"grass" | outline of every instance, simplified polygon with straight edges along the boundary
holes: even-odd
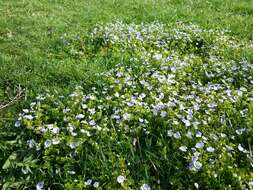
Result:
[[[159,21],[165,23],[174,23],[178,21],[195,23],[205,28],[226,28],[232,30],[233,34],[248,39],[252,39],[253,19],[253,0],[227,0],[223,1],[215,0],[207,1],[199,0],[195,1],[167,0],[154,1],[148,0],[143,1],[133,0],[129,1],[117,0],[74,1],[58,0],[51,1],[25,0],[20,1],[10,0],[0,0],[0,8],[0,96],[0,100],[1,104],[5,104],[16,95],[18,85],[26,92],[21,100],[1,111],[2,118],[12,118],[5,113],[13,112],[17,112],[22,104],[28,101],[38,94],[46,90],[57,90],[62,92],[66,92],[73,88],[74,84],[80,83],[87,84],[93,84],[98,80],[93,74],[110,68],[110,60],[106,60],[109,64],[105,65],[104,60],[100,58],[95,60],[82,56],[70,56],[65,51],[60,39],[64,36],[83,36],[98,22],[104,22],[118,20],[137,23],[144,22]]]
[[[0,188],[34,188],[36,184],[57,189],[85,189],[85,180],[92,179],[92,184],[98,180],[102,183],[99,188],[118,189],[121,185],[122,189],[150,188],[144,184],[149,183],[152,189],[171,189],[198,188],[198,182],[202,189],[230,189],[229,185],[242,188],[249,187],[253,181],[253,176],[249,172],[252,165],[252,121],[253,105],[252,101],[253,23],[253,0],[197,0],[193,1],[183,0],[96,0],[92,1],[42,0],[0,0],[0,128],[0,168]],[[129,42],[124,35],[129,32],[129,23],[141,30],[145,39],[143,44],[135,32],[131,33],[133,41]],[[207,31],[197,32],[191,22],[203,29],[231,30],[229,35]],[[122,175],[128,179],[120,185],[115,179]],[[190,35],[189,40],[181,36],[181,31]],[[163,107],[166,101],[174,108],[168,109]],[[190,132],[198,138],[186,138]],[[150,26],[154,33],[145,33]],[[157,45],[163,42],[167,45],[157,48]],[[84,98],[83,93],[95,98]],[[40,132],[44,126],[49,132]],[[197,152],[190,149],[200,146]],[[45,95],[36,100],[39,94]],[[190,99],[196,95],[199,99]],[[30,110],[21,110],[30,106]],[[53,140],[60,141],[52,145]],[[107,25],[112,30],[106,31]],[[136,105],[132,107],[132,103],[137,101]],[[123,78],[117,75],[122,72]],[[187,97],[188,92],[194,95]],[[157,25],[149,25],[155,21]],[[57,95],[65,95],[64,99]],[[216,139],[215,134],[222,137]],[[195,125],[192,119],[197,119]],[[81,85],[82,89],[75,87]],[[101,22],[106,24],[96,25]]]

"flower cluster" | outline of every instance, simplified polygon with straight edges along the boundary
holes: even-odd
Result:
[[[67,96],[62,96],[47,94],[38,96],[30,108],[23,110],[15,124],[18,129],[27,131],[25,138],[26,150],[35,157],[40,159],[36,163],[44,169],[36,170],[39,176],[45,173],[55,177],[53,181],[45,179],[37,184],[37,189],[41,189],[50,183],[57,182],[64,177],[65,181],[60,183],[70,183],[68,179],[84,187],[103,188],[148,189],[181,189],[198,187],[204,189],[212,187],[223,188],[230,186],[244,189],[251,188],[253,179],[252,137],[253,133],[253,63],[241,57],[232,59],[224,53],[229,49],[246,49],[251,47],[248,42],[241,41],[230,36],[228,31],[205,30],[193,25],[176,25],[174,29],[159,23],[143,24],[138,25],[116,22],[96,27],[90,35],[93,43],[101,40],[102,47],[111,50],[113,55],[126,54],[131,55],[128,61],[132,64],[121,63],[109,71],[98,74],[104,81],[103,87],[94,87],[88,91],[79,86]]]

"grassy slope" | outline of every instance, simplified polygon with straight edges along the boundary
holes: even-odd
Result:
[[[122,20],[128,22],[145,22],[158,21],[166,23],[173,23],[177,21],[192,22],[208,28],[228,28],[236,35],[249,39],[253,39],[253,0],[208,0],[196,0],[192,1],[184,0],[96,0],[91,1],[85,0],[74,0],[70,1],[66,0],[54,0],[50,1],[44,0],[0,0],[0,105],[5,103],[16,94],[16,90],[19,85],[26,90],[22,100],[7,108],[0,110],[0,117],[4,123],[8,120],[13,118],[12,113],[17,111],[25,102],[46,89],[57,90],[64,92],[68,90],[81,81],[85,84],[93,84],[97,80],[94,76],[94,73],[102,71],[110,67],[110,64],[105,64],[103,59],[87,59],[81,56],[69,56],[65,53],[60,40],[63,35],[71,36],[82,35],[99,21],[105,21]]]

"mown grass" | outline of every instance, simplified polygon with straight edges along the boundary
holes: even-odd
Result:
[[[232,33],[246,39],[252,39],[253,19],[253,0],[229,0],[221,1],[217,0],[207,1],[199,0],[195,1],[177,0],[163,0],[155,1],[147,0],[143,1],[139,0],[133,0],[129,1],[117,0],[74,1],[60,0],[49,1],[27,0],[18,1],[14,0],[0,0],[0,7],[0,101],[3,106],[16,95],[18,86],[24,90],[22,98],[4,109],[0,110],[2,118],[6,124],[6,119],[12,119],[12,112],[16,113],[23,103],[27,102],[36,95],[49,89],[64,92],[69,91],[76,83],[91,84],[95,83],[98,79],[94,77],[94,73],[100,72],[112,67],[110,58],[104,58],[100,55],[95,58],[84,56],[71,56],[65,51],[65,47],[61,40],[62,36],[78,36],[82,38],[97,22],[120,20],[127,22],[146,22],[157,21],[165,23],[174,23],[178,21],[195,23],[205,28],[226,28],[232,30]]]

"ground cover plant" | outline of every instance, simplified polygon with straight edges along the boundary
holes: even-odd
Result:
[[[65,1],[8,1],[2,0],[1,4],[0,35],[0,126],[0,189],[201,189],[252,189],[253,182],[252,137],[253,113],[253,98],[252,17],[251,1],[162,1],[101,1],[97,0],[92,3],[76,1],[71,2]],[[84,10],[88,14],[82,15]]]
[[[85,42],[90,44],[83,52],[91,52],[102,53],[122,62],[108,71],[98,74],[103,80],[103,85],[92,87],[87,93],[80,85],[68,95],[64,96],[54,93],[47,93],[39,95],[31,104],[20,113],[13,127],[18,135],[15,140],[5,142],[17,148],[5,161],[2,167],[2,184],[5,189],[12,187],[16,188],[59,189],[196,189],[252,189],[253,173],[252,147],[253,103],[253,63],[240,55],[253,47],[251,41],[232,37],[229,31],[209,30],[203,29],[195,25],[175,24],[173,28],[157,22],[146,24],[129,24],[118,22],[98,24],[90,33],[90,38]],[[66,38],[68,46],[72,47],[71,51],[78,47],[74,40]]]

